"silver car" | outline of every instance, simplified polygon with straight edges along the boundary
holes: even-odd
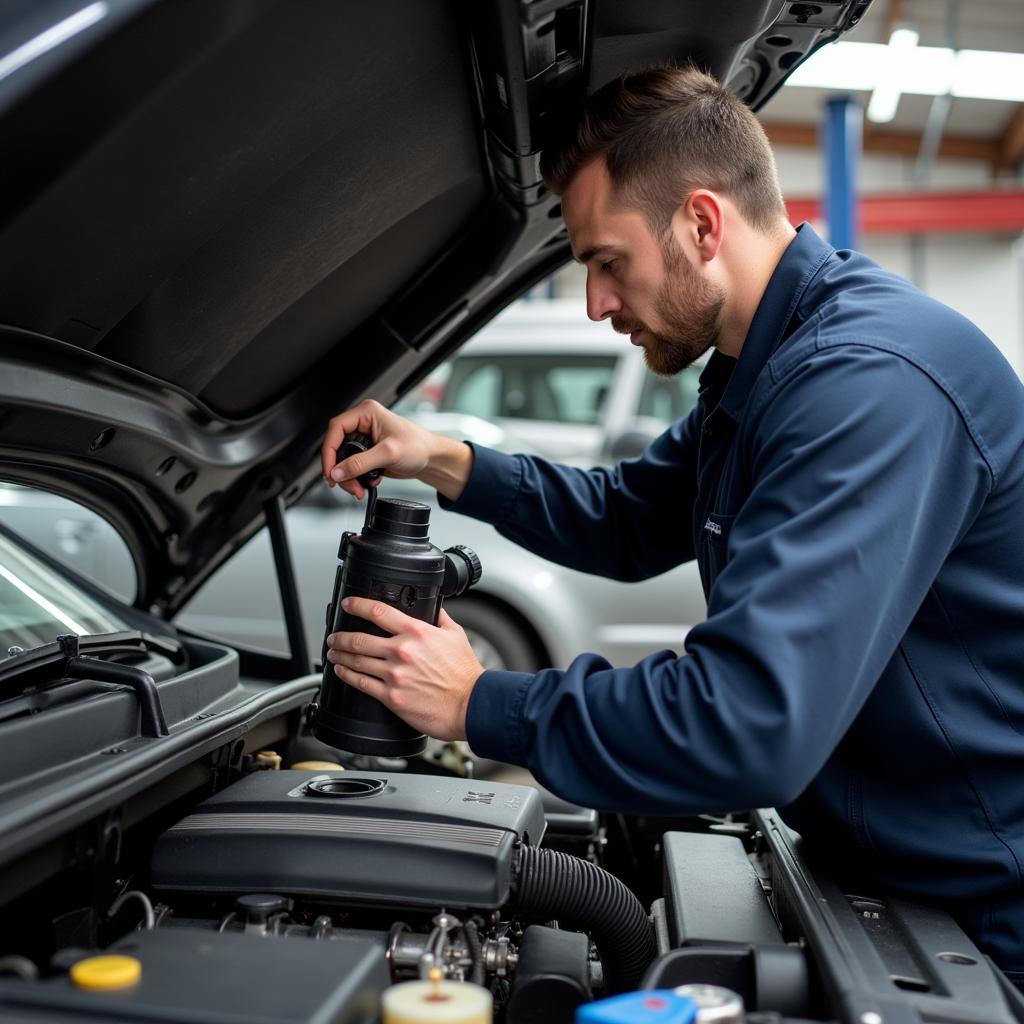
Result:
[[[645,366],[642,351],[614,332],[609,322],[589,322],[582,298],[517,302],[497,316],[425,382],[420,394],[442,411],[470,414],[493,422],[547,457],[577,465],[607,464],[638,455],[669,423],[687,414],[697,402],[699,364],[670,379],[653,374]],[[400,408],[415,408],[415,395],[405,400]]]

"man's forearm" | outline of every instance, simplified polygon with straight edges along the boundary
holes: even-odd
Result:
[[[434,435],[434,441],[427,467],[418,475],[420,480],[435,489],[448,500],[454,501],[459,498],[467,482],[473,466],[473,450],[468,444],[440,435]]]

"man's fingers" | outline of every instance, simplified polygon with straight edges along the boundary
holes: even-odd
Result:
[[[358,407],[330,419],[321,449],[322,472],[325,478],[329,481],[331,472],[337,464],[337,456],[338,450],[346,435],[359,430],[360,414]]]
[[[354,480],[372,470],[384,468],[387,461],[374,448],[368,451],[354,455],[336,464],[329,474],[330,478],[336,482]]]
[[[385,438],[367,450],[352,456],[337,464],[330,472],[330,478],[336,481],[353,480],[373,470],[387,470],[395,461],[395,444]]]
[[[386,684],[382,680],[348,668],[342,665],[334,665],[335,673],[342,681],[356,689],[386,704],[387,690]]]
[[[376,436],[375,426],[377,418],[383,408],[377,401],[365,400],[358,405],[332,418],[329,422],[321,449],[322,472],[328,483],[333,484],[331,473],[338,463],[337,453],[346,435],[356,432]],[[367,466],[354,475],[360,475],[377,466]]]
[[[452,618],[443,606],[440,610],[437,624],[439,628],[450,630],[453,629],[461,631],[462,627]]]
[[[391,634],[408,633],[418,634],[424,627],[424,623],[380,601],[358,597],[348,597],[342,603],[344,610],[350,614],[378,626]]]
[[[354,672],[377,678],[387,682],[389,678],[388,662],[384,659],[352,654],[343,652],[328,652],[328,660],[335,664],[340,665]]]
[[[371,634],[354,632],[337,632],[329,635],[327,641],[330,651],[358,654],[378,658],[385,658],[388,654],[390,646],[389,638],[378,637]]]

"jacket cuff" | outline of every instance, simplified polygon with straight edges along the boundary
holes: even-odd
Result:
[[[531,673],[491,670],[487,670],[478,679],[470,696],[466,719],[467,740],[474,753],[478,756],[526,767],[526,754],[524,749],[521,711],[528,687],[535,677]]]
[[[438,492],[438,501],[441,508],[497,525],[501,524],[511,517],[522,481],[522,467],[518,457],[466,442],[473,451],[473,464],[469,478],[459,498],[452,502]]]

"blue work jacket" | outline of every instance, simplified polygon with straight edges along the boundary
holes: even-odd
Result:
[[[760,303],[737,361],[715,352],[702,374],[699,404],[632,461],[587,471],[476,448],[472,474],[454,509],[494,524],[502,534],[554,562],[621,580],[643,580],[696,557],[708,600],[708,618],[685,635],[684,656],[662,650],[625,669],[584,653],[565,670],[484,672],[471,693],[467,736],[476,753],[528,767],[547,788],[581,805],[639,813],[688,814],[775,805],[810,844],[910,896],[947,905],[996,962],[1024,982],[1024,390],[995,346],[970,322],[856,252],[834,250],[804,224],[780,260]]]

